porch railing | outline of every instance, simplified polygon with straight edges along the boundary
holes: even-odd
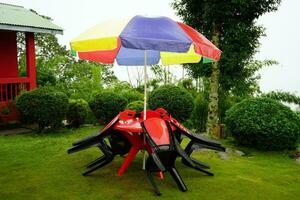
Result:
[[[5,103],[5,102],[9,102],[15,100],[16,98],[22,91],[30,89],[29,88],[29,78],[25,77],[21,77],[19,78],[0,78],[0,102]]]

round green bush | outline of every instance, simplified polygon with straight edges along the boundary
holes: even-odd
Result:
[[[160,108],[160,107],[165,109],[174,117],[180,121],[182,121],[187,120],[190,116],[193,110],[194,106],[194,101],[192,95],[187,91],[183,88],[177,86],[169,85],[164,85],[154,90],[149,97],[149,107],[152,109]]]
[[[131,110],[133,110],[137,112],[142,112],[144,108],[144,102],[142,101],[134,101],[130,103],[126,106],[126,109]]]
[[[62,121],[65,117],[66,112],[68,107],[68,100],[67,96],[63,93],[52,90],[48,88],[39,88],[31,91],[25,92],[18,96],[16,103],[17,108],[21,115],[21,121],[29,123],[38,123],[40,130],[47,128],[56,128],[61,125]]]
[[[114,92],[110,91],[103,91],[105,92],[101,92],[94,95],[89,103],[91,109],[98,120],[100,120],[100,123],[107,123],[111,121],[118,113],[124,110],[127,104],[127,102],[125,98],[118,94]]]
[[[135,101],[139,101],[143,100],[143,94],[135,90],[125,90],[121,92],[120,95],[124,97],[126,99],[127,103],[128,104]]]
[[[89,106],[87,102],[85,100],[81,99],[70,99],[69,102],[68,110],[66,114],[66,118],[69,125],[71,127],[77,128],[84,123],[86,118],[88,114]]]
[[[290,108],[274,100],[267,98],[253,98],[249,99],[246,99],[232,106],[226,113],[225,121],[228,128],[237,142],[242,145],[264,150],[278,150],[295,148],[300,135],[300,121],[294,112],[290,110]]]

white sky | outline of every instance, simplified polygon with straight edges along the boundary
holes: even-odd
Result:
[[[58,36],[60,43],[68,46],[70,40],[93,25],[112,18],[133,16],[139,14],[144,15],[167,16],[179,20],[170,6],[171,0],[76,0],[7,0],[0,0],[1,2],[19,5],[36,10],[38,13],[52,17],[54,19],[54,23],[64,28],[64,35]],[[300,33],[300,0],[282,0],[282,3],[277,12],[273,13],[269,13],[261,17],[257,22],[265,27],[267,36],[261,39],[261,43],[260,52],[255,56],[259,59],[273,59],[281,63],[277,66],[272,66],[261,70],[260,73],[262,77],[260,83],[262,91],[280,90],[292,92],[300,96],[300,70],[298,58],[300,43],[299,35]],[[127,80],[128,76],[125,67],[115,67],[115,71],[118,77],[123,80]],[[172,67],[172,71],[176,74],[181,74],[181,69],[178,67]],[[130,74],[134,77],[136,69],[131,68]]]

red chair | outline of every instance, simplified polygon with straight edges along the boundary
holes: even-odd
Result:
[[[161,194],[152,177],[152,173],[159,173],[162,179],[164,172],[169,172],[177,184],[181,191],[187,191],[187,188],[179,174],[175,166],[176,157],[181,157],[183,163],[187,166],[210,175],[214,175],[205,169],[211,168],[207,164],[194,159],[190,157],[193,151],[198,148],[206,148],[225,152],[225,148],[216,142],[194,134],[182,125],[175,119],[171,116],[163,109],[158,109],[154,111],[148,109],[146,113],[147,118],[143,121],[143,112],[138,115],[136,112],[129,110],[124,111],[119,114],[103,129],[98,133],[73,143],[73,147],[68,150],[68,153],[72,153],[92,147],[98,147],[102,153],[101,156],[87,165],[87,170],[82,175],[87,175],[96,170],[110,163],[116,155],[126,156],[121,166],[118,171],[118,175],[122,176],[140,150],[148,151],[148,157],[146,161],[146,167],[147,176],[157,195]],[[180,145],[183,135],[187,136],[190,140],[184,151]]]

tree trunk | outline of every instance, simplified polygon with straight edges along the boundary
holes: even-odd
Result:
[[[214,131],[217,126],[219,121],[218,108],[218,100],[219,77],[219,73],[220,73],[217,62],[213,62],[212,65],[212,71],[210,79],[210,85],[209,102],[208,109],[207,128],[207,133],[211,135],[214,135]],[[213,26],[213,32],[212,41],[218,48],[219,44],[219,39],[220,33],[216,25],[214,23]]]

